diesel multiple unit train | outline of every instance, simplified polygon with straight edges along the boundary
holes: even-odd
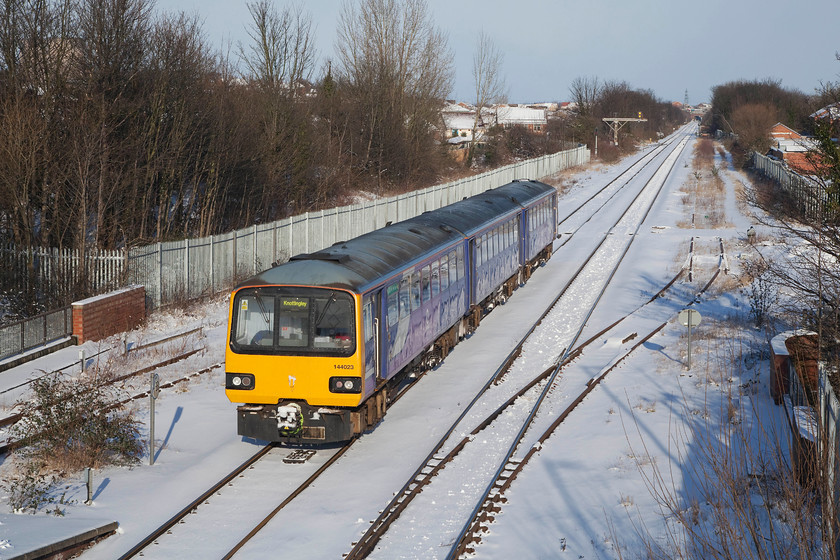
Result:
[[[348,440],[377,424],[397,386],[407,375],[435,366],[459,340],[475,329],[485,311],[510,296],[514,289],[529,278],[532,270],[550,257],[557,228],[557,191],[542,182],[520,180],[309,254],[301,254],[238,285],[231,295],[226,356],[226,394],[232,403],[243,403],[237,409],[239,435],[267,441],[294,443],[325,443]]]

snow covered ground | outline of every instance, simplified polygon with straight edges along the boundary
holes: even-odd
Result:
[[[690,237],[696,238],[695,282],[680,281],[656,309],[672,322],[642,346],[598,387],[544,446],[512,486],[503,507],[475,552],[476,558],[627,558],[643,552],[645,538],[664,545],[675,523],[651,495],[646,481],[658,471],[678,498],[688,504],[698,496],[693,475],[704,455],[692,436],[714,430],[728,421],[733,394],[741,424],[778,425],[784,415],[769,397],[761,333],[749,331],[747,296],[738,290],[739,262],[749,254],[745,232],[752,222],[736,198],[737,181],[748,181],[716,154],[715,162],[727,191],[715,210],[724,214],[723,227],[707,227],[709,210],[694,206],[690,192],[697,179],[693,165],[693,133],[689,139],[613,283],[583,331],[583,340],[644,303],[674,276],[686,259]],[[384,421],[364,437],[291,507],[282,511],[260,536],[241,551],[241,558],[339,558],[368,526],[436,440],[435,431],[457,418],[470,396],[528,328],[529,313],[542,308],[586,252],[584,244],[602,227],[596,219],[563,246],[526,286],[484,320],[475,335],[458,345],[442,365],[421,380],[388,413]],[[81,473],[72,473],[55,492],[63,515],[0,513],[0,559],[10,558],[86,526],[117,520],[120,531],[84,553],[82,559],[116,558],[254,452],[258,444],[236,436],[235,407],[224,396],[222,366],[179,388],[163,392],[156,404],[156,461],[129,468],[111,468],[95,472],[93,503],[85,506],[86,492]],[[469,472],[480,469],[485,457],[477,452],[446,475],[454,480],[423,496],[374,553],[375,558],[434,558],[446,554],[449,543],[441,541],[440,501],[455,501],[474,484]],[[206,347],[205,352],[167,368],[163,381],[224,361],[226,302],[221,298],[200,308],[156,314],[142,330],[127,335],[127,341],[153,341],[180,330],[201,326],[203,331],[184,344]],[[710,291],[697,306],[704,320],[693,337],[692,370],[686,370],[686,330],[675,321],[683,297],[700,289],[718,266],[718,238],[722,238],[732,271],[719,282],[728,288]],[[612,166],[594,165],[574,175],[560,205],[574,207],[638,158],[638,154]],[[243,503],[237,503],[225,526],[217,527],[219,545],[211,537],[182,535],[181,558],[207,558],[215,550],[224,555],[224,534],[247,531]],[[72,347],[0,375],[0,390],[41,371],[58,369],[78,360],[78,348]],[[598,375],[598,358],[572,366],[592,370],[566,373],[569,395],[581,390],[573,381]],[[621,335],[595,343],[606,356],[618,351]],[[740,353],[754,357],[721,363],[736,338]],[[23,389],[0,395],[0,406],[10,406]],[[136,403],[137,416],[148,426],[148,402]],[[265,495],[279,483],[269,470],[264,476]],[[122,345],[118,338],[99,345],[86,344],[87,356],[108,344]],[[546,356],[558,353],[549,336],[542,340]],[[0,466],[0,477],[7,478],[13,462],[8,459]],[[120,365],[128,370],[137,369],[139,362]],[[626,328],[642,327],[644,317]],[[159,558],[174,557],[162,549]]]

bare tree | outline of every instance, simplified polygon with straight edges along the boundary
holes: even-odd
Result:
[[[594,106],[600,95],[603,87],[597,77],[577,77],[572,82],[570,86],[570,92],[578,114],[585,117],[592,114]]]
[[[778,120],[778,113],[775,107],[767,103],[748,103],[737,106],[732,112],[731,124],[738,137],[738,144],[747,151],[756,151],[764,154],[770,146],[769,134],[772,127]]]
[[[361,146],[355,150],[360,153],[360,164],[374,172],[381,180],[383,175],[404,179],[412,177],[426,169],[434,148],[431,127],[441,122],[440,106],[449,90],[452,75],[451,56],[445,35],[434,25],[425,0],[359,0],[355,4],[346,3],[339,19],[337,48],[341,82],[345,88],[356,120],[354,127],[361,140]]]
[[[259,220],[268,220],[283,216],[292,211],[308,208],[310,200],[308,180],[315,158],[312,153],[316,145],[312,140],[311,100],[301,92],[310,87],[308,81],[313,71],[315,54],[312,33],[311,16],[300,8],[286,8],[278,12],[268,0],[261,0],[248,6],[252,19],[248,32],[251,39],[248,49],[240,44],[240,58],[244,64],[246,81],[254,86],[248,94],[253,104],[257,140],[256,147],[261,164],[260,182],[250,198],[258,203],[253,207]]]
[[[239,47],[240,57],[247,70],[245,78],[255,81],[263,87],[276,91],[280,88],[287,88],[292,95],[301,81],[310,79],[313,70],[316,53],[314,48],[311,16],[300,7],[292,8],[288,7],[278,12],[269,0],[260,0],[247,5],[252,19],[248,32],[251,41],[247,48],[240,43]]]
[[[500,102],[505,95],[506,91],[505,79],[501,72],[504,59],[504,55],[497,47],[490,36],[482,30],[479,35],[475,52],[473,58],[473,75],[475,87],[475,107],[476,113],[472,129],[472,139],[470,145],[470,152],[467,159],[468,165],[471,163],[476,139],[476,133],[481,119],[482,110],[491,105]]]

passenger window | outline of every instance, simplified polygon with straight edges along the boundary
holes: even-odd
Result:
[[[399,318],[399,283],[394,283],[387,288],[387,303],[388,325],[392,326],[398,322]]]
[[[449,284],[454,284],[458,281],[457,264],[457,260],[456,251],[451,251],[449,257]]]
[[[462,245],[457,248],[456,254],[457,262],[456,266],[457,272],[457,276],[459,280],[465,278],[464,246]]]
[[[440,264],[440,287],[441,291],[448,289],[449,283],[449,275],[450,273],[448,263],[448,256],[444,255],[441,259]]]
[[[480,267],[483,262],[483,236],[476,238],[475,251],[476,267]]]
[[[410,303],[411,299],[410,289],[411,287],[411,280],[410,276],[404,276],[400,283],[400,319],[404,318],[410,315],[411,307]]]
[[[431,267],[427,265],[422,270],[422,277],[421,281],[422,291],[422,301],[427,303],[430,299],[431,295]]]
[[[415,271],[412,276],[411,303],[411,309],[414,310],[420,308],[420,291],[421,275],[420,271]]]
[[[431,294],[433,297],[438,295],[440,291],[440,272],[438,260],[432,263],[431,276]]]

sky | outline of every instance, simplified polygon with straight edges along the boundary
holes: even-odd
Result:
[[[840,49],[840,37],[836,32],[840,19],[840,3],[836,0],[808,0],[798,3],[776,0],[707,0],[703,2],[680,0],[613,0],[567,1],[427,0],[434,23],[446,34],[454,54],[455,79],[450,97],[469,102],[473,96],[472,58],[478,35],[483,29],[505,55],[504,73],[508,87],[508,101],[514,103],[569,100],[569,86],[576,77],[596,77],[600,80],[627,82],[632,88],[650,90],[662,101],[684,101],[687,90],[690,105],[710,100],[713,86],[741,79],[779,79],[784,87],[812,93],[824,82],[840,80],[840,64],[835,55]],[[249,17],[246,0],[157,0],[158,11],[199,13],[209,42],[218,45],[248,40],[245,30]],[[316,29],[316,44],[322,61],[334,57],[336,26],[343,0],[308,0],[300,4],[311,13]],[[288,5],[282,0],[275,0],[278,9]]]

